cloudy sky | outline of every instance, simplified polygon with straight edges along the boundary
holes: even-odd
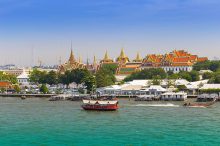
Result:
[[[99,59],[103,58],[105,50],[108,50],[109,54],[112,58],[116,58],[120,52],[120,48],[124,47],[126,53],[130,58],[134,58],[138,50],[144,58],[145,54],[158,53],[162,54],[177,49],[185,49],[193,53],[202,56],[208,56],[211,60],[215,57],[220,57],[220,0],[0,0],[0,52],[1,50],[0,64],[13,63],[21,66],[36,65],[40,59],[46,65],[58,64],[59,57],[64,62],[69,57],[71,40],[75,57],[81,55],[86,63],[87,56],[91,61],[94,55]]]

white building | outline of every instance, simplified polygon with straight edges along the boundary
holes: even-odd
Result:
[[[23,71],[17,78],[19,84],[24,85],[29,85],[29,77],[25,70],[23,68]]]
[[[173,93],[175,92],[168,92],[161,95],[161,100],[165,100],[166,101],[170,100],[177,101],[183,101],[187,99],[187,93],[183,92]]]

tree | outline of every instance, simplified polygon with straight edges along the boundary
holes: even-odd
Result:
[[[161,80],[160,76],[154,76],[152,82],[153,85],[160,85],[161,84]]]
[[[179,91],[183,91],[187,89],[188,88],[184,85],[179,85],[177,86],[178,90]]]
[[[86,87],[88,93],[93,92],[94,91],[96,86],[96,82],[95,78],[91,75],[89,76],[84,77],[83,82]]]
[[[40,88],[40,92],[45,93],[43,94],[49,93],[49,91],[46,85],[44,84],[42,84]]]
[[[167,77],[167,73],[161,68],[151,68],[149,69],[145,69],[138,72],[136,72],[125,78],[124,81],[131,81],[135,79],[153,79],[153,77],[157,76],[161,78],[159,79],[165,79]]]
[[[83,83],[84,78],[91,76],[91,73],[86,69],[74,69],[76,70],[72,70],[71,73],[71,78],[72,82],[76,83],[77,85],[77,86],[82,83]]]
[[[194,70],[190,72],[189,73],[192,79],[192,81],[199,81],[200,80],[199,73],[196,71]]]
[[[14,85],[14,89],[18,94],[21,90],[19,86],[20,85],[15,84],[17,85]]]
[[[175,73],[175,74],[168,75],[168,79],[176,79],[180,78],[179,74]]]
[[[65,85],[66,85],[67,88],[69,88],[69,84],[72,83],[71,74],[72,73],[68,70],[63,74],[59,74],[59,75],[58,79],[59,77],[59,82]]]
[[[32,69],[34,70],[30,73],[29,78],[30,82],[37,83],[39,83],[39,81],[41,77],[41,71],[40,71],[37,69]]]
[[[203,70],[207,70],[218,71],[216,70],[220,69],[220,61],[207,61],[203,62],[200,62],[196,63],[193,67],[193,69],[197,71]]]
[[[190,72],[182,71],[179,73],[180,78],[185,79],[186,79],[186,80],[191,82],[192,80],[192,78],[190,74],[188,73]]]
[[[110,69],[102,68],[98,70],[96,74],[96,81],[97,87],[103,87],[108,86],[114,84],[116,80],[114,74],[110,71],[108,70]]]
[[[205,72],[202,76],[203,79],[211,79],[214,75],[214,73],[210,72]]]
[[[7,74],[3,73],[5,72],[0,71],[0,80],[3,81],[7,81],[12,83],[13,84],[17,84],[17,79],[15,75]]]
[[[45,80],[47,84],[52,85],[59,83],[58,82],[58,76],[56,72],[54,71],[50,71],[49,73],[45,75]]]

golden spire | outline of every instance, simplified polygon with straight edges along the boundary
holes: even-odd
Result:
[[[94,56],[93,65],[94,66],[96,66],[97,65],[96,56]]]
[[[69,61],[70,63],[74,63],[75,61],[74,55],[72,50],[71,48],[70,58],[69,56]]]
[[[138,51],[137,54],[135,61],[134,59],[134,62],[142,62],[142,59]]]
[[[81,65],[82,62],[82,58],[80,54],[78,61]]]
[[[108,52],[106,51],[104,58],[104,60],[109,60]]]
[[[124,52],[124,49],[123,48],[121,49],[120,58],[125,58],[126,56]]]

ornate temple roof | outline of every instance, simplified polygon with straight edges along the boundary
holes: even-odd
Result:
[[[124,50],[122,47],[120,55],[117,59],[116,61],[120,63],[125,63],[129,62],[129,58],[125,55]]]
[[[103,60],[100,61],[100,63],[113,63],[114,62],[110,57],[109,59],[108,52],[106,51],[105,55],[103,59]]]
[[[135,62],[142,62],[143,60],[140,55],[138,51],[136,58],[132,61]]]
[[[72,64],[75,62],[74,54],[73,53],[72,48],[71,51],[69,59],[69,63]]]

